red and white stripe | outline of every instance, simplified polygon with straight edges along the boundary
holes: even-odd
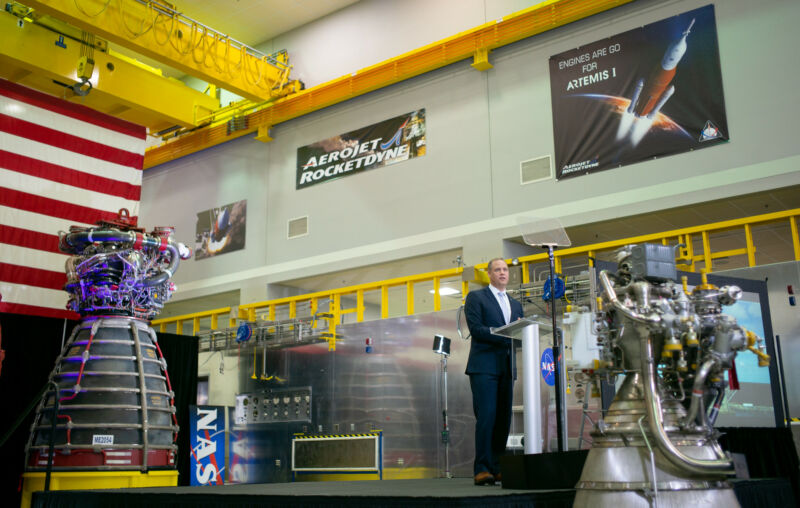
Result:
[[[66,311],[67,293],[62,290],[65,280],[64,264],[68,256],[58,251],[58,232],[68,230],[71,225],[90,226],[101,220],[115,219],[120,208],[127,208],[131,216],[138,217],[146,132],[145,128],[61,99],[0,79],[0,295],[0,311],[43,316],[76,318],[77,314]]]

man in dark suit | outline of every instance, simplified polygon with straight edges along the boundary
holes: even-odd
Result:
[[[501,480],[499,468],[499,457],[504,453],[509,432],[512,412],[513,384],[516,374],[512,358],[513,350],[511,339],[489,333],[491,328],[500,327],[523,316],[522,305],[505,293],[509,275],[508,266],[502,258],[491,259],[488,265],[490,283],[488,287],[468,293],[465,304],[465,314],[471,337],[471,346],[466,371],[469,376],[473,399],[473,407],[476,418],[475,441],[474,480],[475,485],[490,485]]]

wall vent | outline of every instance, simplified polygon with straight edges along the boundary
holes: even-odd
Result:
[[[520,179],[521,185],[523,185],[553,178],[553,174],[551,161],[551,157],[549,155],[540,157],[520,162]]]
[[[301,237],[307,235],[309,231],[308,228],[308,215],[303,217],[296,218],[288,220],[287,238],[290,239]]]

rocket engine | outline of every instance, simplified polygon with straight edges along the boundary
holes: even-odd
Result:
[[[593,442],[578,485],[574,506],[652,506],[684,506],[694,503],[705,506],[739,506],[726,477],[735,473],[732,461],[720,447],[713,427],[726,389],[725,372],[733,367],[737,352],[747,349],[757,354],[760,366],[768,366],[770,358],[763,351],[763,340],[738,325],[735,319],[722,313],[723,307],[734,304],[742,295],[737,286],[716,287],[705,281],[690,292],[674,282],[677,275],[673,247],[655,244],[628,245],[618,252],[618,269],[616,273],[601,272],[602,310],[597,316],[598,340],[601,345],[600,368],[594,372],[595,379],[625,376],[605,417],[597,423],[592,433]]]
[[[72,255],[66,262],[67,282],[64,289],[71,295],[66,307],[81,314],[82,321],[74,328],[50,375],[50,387],[40,402],[26,449],[26,467],[28,472],[45,471],[49,461],[53,471],[90,471],[174,469],[178,427],[174,407],[174,396],[156,335],[149,323],[176,289],[170,280],[181,260],[191,256],[191,250],[173,239],[173,228],[155,228],[150,234],[136,227],[136,221],[128,217],[127,210],[121,210],[117,221],[100,222],[94,227],[72,227],[69,232],[60,233],[59,249]]]

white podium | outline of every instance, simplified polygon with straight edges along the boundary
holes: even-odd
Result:
[[[541,378],[539,366],[540,351],[539,336],[540,326],[551,331],[551,325],[526,318],[522,318],[502,327],[490,328],[491,333],[522,342],[523,421],[524,433],[524,451],[525,455],[542,453],[542,417],[540,409],[541,385]],[[512,349],[512,369],[516,359]]]

